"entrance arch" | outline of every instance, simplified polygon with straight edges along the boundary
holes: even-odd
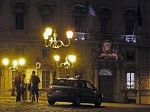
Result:
[[[109,69],[101,69],[99,72],[99,89],[103,95],[103,101],[106,102],[112,102],[113,100],[113,75],[111,70]]]

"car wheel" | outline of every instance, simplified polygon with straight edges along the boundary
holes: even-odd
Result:
[[[96,102],[95,105],[97,107],[99,107],[100,106],[102,102],[102,98],[100,97],[99,97]]]
[[[74,102],[72,103],[76,106],[79,106],[81,101],[80,98],[81,97],[76,97]]]
[[[55,103],[56,102],[52,100],[48,100],[48,102],[50,105],[54,105]]]

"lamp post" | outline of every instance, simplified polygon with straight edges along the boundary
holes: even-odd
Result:
[[[64,44],[64,42],[60,40],[57,40],[57,36],[58,37],[55,29],[54,31],[51,27],[47,27],[49,28],[46,28],[43,34],[45,42],[45,46],[48,47],[55,48],[59,48],[63,46],[66,47],[70,45],[70,40],[73,36],[73,32],[71,31],[67,31],[66,34],[68,40],[68,44]]]
[[[4,58],[3,60],[2,58],[2,63],[5,67],[9,67],[7,68],[13,70],[11,71],[12,73],[12,88],[11,95],[14,96],[15,94],[15,88],[13,82],[14,78],[16,77],[16,73],[15,74],[12,72],[16,72],[17,68],[18,70],[18,66],[22,66],[25,65],[25,59],[23,58],[13,60],[10,64],[10,62],[8,58]],[[10,73],[6,74],[9,75],[9,74]],[[4,69],[4,71],[5,71],[5,70]],[[7,71],[8,71],[8,70],[7,69]],[[6,81],[6,83],[7,83],[7,82]]]
[[[65,58],[65,62],[59,62],[60,60],[60,56],[58,55],[54,55],[54,59],[56,62],[57,67],[64,67],[65,68],[65,72],[66,76],[68,73],[68,69],[74,66],[73,65],[73,64],[76,60],[76,56],[74,55],[69,55]]]

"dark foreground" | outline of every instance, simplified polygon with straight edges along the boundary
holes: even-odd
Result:
[[[97,108],[94,107],[94,105],[88,104],[81,104],[81,106],[75,107],[70,103],[55,103],[57,104],[53,106],[49,105],[45,99],[44,100],[40,100],[39,103],[30,103],[30,101],[20,102],[18,102],[16,103],[14,98],[11,99],[5,98],[0,97],[0,112],[150,112],[150,105],[146,105],[128,104],[110,103],[103,103],[101,107]]]

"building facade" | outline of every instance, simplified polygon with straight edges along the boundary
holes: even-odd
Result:
[[[49,85],[55,77],[66,77],[66,74],[70,74],[70,77],[75,77],[79,75],[84,79],[88,80],[92,83],[102,92],[104,101],[109,102],[135,103],[140,104],[150,104],[150,30],[150,13],[149,15],[150,7],[150,0],[132,0],[128,1],[124,0],[112,0],[114,1],[106,0],[35,0],[0,0],[0,57],[1,61],[5,58],[8,58],[11,63],[14,59],[25,58],[26,62],[25,66],[17,66],[18,69],[14,69],[12,65],[4,66],[1,62],[0,66],[0,95],[12,95],[13,80],[18,72],[22,72],[26,74],[27,84],[29,81],[32,70],[36,70],[37,73],[41,80],[40,87],[43,91],[47,89]],[[62,47],[58,49],[46,48],[43,36],[44,29],[48,26],[50,26],[56,30],[59,38],[65,43],[66,41],[65,31],[69,30],[73,30],[74,34],[71,44],[67,47]],[[69,68],[57,67],[53,57],[54,54],[59,54],[63,60],[69,54],[76,54],[77,59],[73,66]]]

